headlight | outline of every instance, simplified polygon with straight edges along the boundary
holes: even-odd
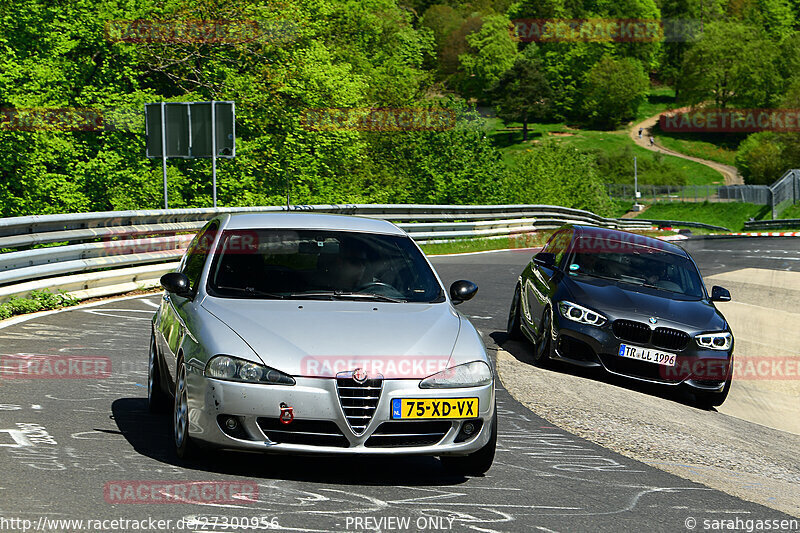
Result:
[[[596,326],[602,326],[606,321],[605,317],[589,309],[568,301],[560,301],[558,306],[561,316],[567,319],[581,323]]]
[[[205,376],[212,378],[224,380],[251,383],[257,383],[281,385],[294,385],[295,381],[292,377],[274,369],[261,365],[226,355],[219,355],[212,358],[207,365],[205,371]]]
[[[731,347],[733,339],[731,333],[727,332],[721,333],[707,333],[696,335],[695,338],[698,345],[703,348],[718,350],[727,350]]]
[[[432,388],[450,388],[475,387],[487,385],[492,382],[492,374],[488,365],[482,361],[476,361],[451,367],[423,379],[418,386],[425,389]]]

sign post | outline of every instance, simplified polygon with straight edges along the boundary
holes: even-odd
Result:
[[[165,149],[161,149],[162,159],[163,181],[164,199],[165,209],[169,209],[168,198],[167,169],[166,162],[167,158]],[[165,107],[165,103],[161,102],[160,106],[161,124],[161,146],[166,147],[166,126]]]
[[[217,208],[217,190],[216,167],[218,157],[229,158],[235,157],[235,103],[231,101],[211,101],[209,102],[165,102],[145,104],[146,132],[146,157],[151,158],[161,158],[163,170],[165,208],[169,208],[166,164],[166,158],[212,158],[212,188],[213,206]]]

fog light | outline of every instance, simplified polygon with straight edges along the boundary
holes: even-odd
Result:
[[[476,436],[480,430],[482,426],[482,420],[478,419],[471,419],[473,420],[468,420],[462,423],[462,425],[454,441],[456,443],[464,442]]]
[[[222,414],[217,416],[217,422],[222,432],[231,437],[238,439],[249,440],[253,440],[245,429],[239,416]]]

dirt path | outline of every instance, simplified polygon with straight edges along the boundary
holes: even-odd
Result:
[[[734,166],[727,165],[712,161],[686,155],[666,148],[658,144],[657,138],[654,146],[650,146],[649,139],[651,132],[651,128],[659,121],[660,114],[651,117],[635,125],[630,129],[629,134],[632,140],[638,145],[646,149],[657,152],[678,157],[705,165],[719,172],[723,175],[726,185],[740,184],[744,183],[743,179]],[[642,137],[639,139],[638,132],[641,127],[643,130]],[[673,111],[686,111],[690,108],[682,108]]]

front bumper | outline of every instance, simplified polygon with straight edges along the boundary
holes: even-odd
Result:
[[[247,384],[206,378],[199,368],[188,367],[187,377],[189,408],[189,434],[194,439],[214,447],[275,453],[308,454],[392,454],[415,455],[464,455],[475,452],[488,443],[495,412],[495,398],[494,383],[481,387],[454,389],[419,389],[417,380],[385,380],[374,414],[363,433],[358,435],[350,427],[340,404],[335,379],[297,378],[294,386]],[[391,399],[461,398],[478,397],[478,413],[464,419],[405,421],[390,420]],[[295,420],[285,425],[278,421],[281,403],[292,408]],[[462,430],[469,421],[478,429],[466,439]],[[238,427],[234,432],[224,425],[229,416],[237,419]]]
[[[694,336],[697,332],[688,331],[678,325],[663,322],[658,325],[684,330],[690,337],[688,344],[681,350],[664,348],[647,343],[637,343],[618,338],[614,333],[612,327],[612,319],[600,327],[583,324],[557,316],[553,320],[554,358],[584,367],[595,368],[602,368],[609,373],[647,382],[673,386],[682,385],[691,389],[714,392],[723,389],[732,369],[733,347],[726,351],[704,349],[698,346],[694,340]],[[676,364],[672,367],[622,357],[617,354],[622,343],[650,348],[676,354]]]

